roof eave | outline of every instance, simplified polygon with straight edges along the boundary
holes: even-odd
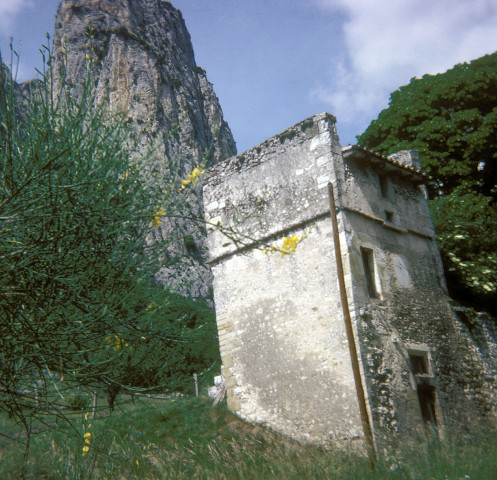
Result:
[[[384,172],[394,174],[410,180],[418,184],[426,183],[428,176],[423,172],[413,167],[408,166],[380,154],[367,149],[359,145],[349,145],[342,148],[342,154],[344,158],[351,158],[362,162],[366,161],[370,164],[378,168]]]

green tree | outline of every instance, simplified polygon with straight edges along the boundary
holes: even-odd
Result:
[[[119,383],[113,386],[114,390],[122,385],[145,388],[156,390],[189,393],[193,392],[192,374],[197,373],[207,373],[207,381],[212,381],[212,376],[217,370],[211,367],[219,367],[220,362],[218,345],[216,341],[217,329],[213,310],[200,302],[196,302],[176,294],[159,292],[154,301],[148,305],[145,315],[138,320],[127,325],[120,335],[108,336],[103,339],[107,346],[101,351],[106,356],[112,356],[115,351],[122,351],[121,361],[114,370],[114,376],[119,379]],[[157,317],[161,319],[157,325]]]
[[[164,216],[177,217],[185,214],[186,192],[193,185],[192,175],[182,182],[180,171],[171,163],[161,170],[134,154],[134,146],[121,115],[111,110],[106,98],[95,98],[90,72],[80,85],[72,86],[63,83],[55,93],[50,69],[24,95],[8,70],[2,66],[0,78],[0,409],[18,417],[28,426],[28,419],[65,401],[66,393],[76,386],[107,391],[110,407],[118,390],[134,391],[159,385],[164,389],[182,382],[192,369],[207,369],[217,358],[214,318],[201,306],[185,298],[178,311],[179,299],[154,283],[153,276],[169,244],[175,241],[174,231],[159,243],[149,239]],[[201,352],[200,342],[215,346]]]
[[[389,104],[358,138],[358,144],[387,155],[403,149],[418,150],[423,168],[431,177],[427,186],[431,209],[445,267],[450,293],[460,300],[495,309],[495,296],[497,289],[497,239],[495,226],[497,218],[497,52],[463,64],[459,64],[445,73],[414,78],[409,84],[392,93]]]

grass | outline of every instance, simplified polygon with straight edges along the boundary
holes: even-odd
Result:
[[[368,461],[362,457],[312,446],[304,446],[264,428],[247,424],[222,407],[212,407],[209,402],[190,398],[163,399],[142,399],[134,403],[121,401],[113,415],[90,420],[82,413],[74,413],[71,419],[72,427],[56,425],[55,419],[48,419],[52,428],[37,425],[38,434],[32,436],[28,455],[22,445],[22,431],[5,416],[0,417],[0,431],[18,440],[0,439],[0,479],[127,479],[224,479],[228,480],[287,479],[344,479],[485,480],[497,478],[497,441],[481,433],[473,438],[454,438],[441,442],[429,437],[403,449],[387,462],[379,462],[374,471],[369,470]],[[89,451],[84,453],[84,446],[89,446]]]

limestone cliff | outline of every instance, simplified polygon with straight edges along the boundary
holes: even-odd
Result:
[[[98,88],[110,87],[111,101],[144,127],[142,132],[152,137],[170,130],[173,124],[181,123],[180,139],[168,142],[169,154],[180,154],[186,160],[202,157],[206,149],[214,147],[214,160],[224,159],[236,153],[235,143],[228,125],[224,120],[220,106],[211,84],[207,81],[204,70],[196,65],[191,40],[180,11],[164,0],[62,0],[57,12],[54,37],[54,66],[58,73],[65,67],[69,79],[78,80],[86,65],[86,56],[90,43],[95,59],[93,66]]]
[[[211,164],[236,154],[236,147],[230,129],[224,120],[218,99],[202,68],[196,65],[191,40],[180,11],[164,0],[62,0],[57,11],[53,47],[53,67],[57,79],[65,75],[68,81],[77,83],[85,71],[89,52],[92,59],[92,71],[98,92],[109,88],[111,106],[124,112],[132,122],[134,135],[143,151],[160,140],[162,145],[156,153],[156,160],[167,168],[167,159],[181,160],[185,172],[202,162],[207,154],[207,163]],[[190,284],[179,290],[183,293],[198,297],[206,297],[209,285],[208,271],[201,261],[202,236],[197,227],[182,221],[180,227],[184,241],[176,244],[170,253],[180,261],[180,266],[171,266],[172,261],[158,273],[157,278],[162,283]],[[181,125],[178,134],[171,137],[166,135],[176,125]],[[161,225],[164,236],[172,226]]]

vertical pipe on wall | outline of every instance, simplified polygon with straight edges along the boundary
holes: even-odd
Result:
[[[354,379],[357,395],[362,425],[364,434],[368,447],[368,454],[372,465],[373,464],[374,446],[371,426],[367,409],[366,400],[361,377],[358,357],[347,297],[339,236],[333,185],[328,182],[328,190],[334,242],[335,253],[339,286],[343,313]]]

